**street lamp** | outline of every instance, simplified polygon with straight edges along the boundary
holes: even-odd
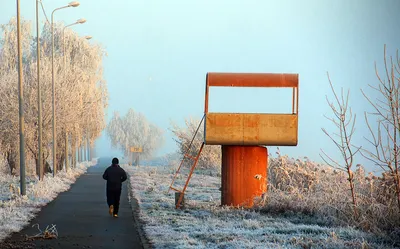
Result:
[[[61,7],[57,8],[52,12],[51,19],[51,23],[52,43],[52,112],[53,120],[52,124],[53,136],[53,176],[55,176],[57,171],[56,148],[57,144],[56,143],[56,125],[55,104],[55,85],[54,64],[54,13],[58,10],[59,10],[70,7],[78,7],[80,2],[74,1],[72,3],[71,1],[68,5]]]
[[[40,49],[39,28],[39,0],[36,0],[36,20],[37,42],[37,72],[38,100],[38,168],[39,180],[42,180],[43,171],[42,160],[42,106],[40,76]]]
[[[77,7],[81,4],[79,2],[75,1],[71,2],[68,4],[68,7]]]
[[[65,29],[68,27],[78,24],[82,24],[86,22],[86,19],[82,18],[80,19],[79,19],[74,23],[68,25],[63,28],[62,36],[63,38],[63,48],[64,66],[64,71],[63,69],[64,75],[64,81],[66,81],[66,64],[65,45]],[[67,171],[68,169],[68,133],[66,129],[65,131],[65,167]]]
[[[20,195],[26,195],[26,190],[25,169],[25,155],[24,132],[24,126],[23,103],[24,105],[23,98],[23,82],[22,61],[21,38],[20,15],[20,0],[16,0],[17,8],[17,39],[18,61],[18,77],[19,99],[19,127],[20,149]]]

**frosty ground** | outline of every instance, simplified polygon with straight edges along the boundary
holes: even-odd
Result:
[[[78,163],[77,167],[67,171],[69,172],[61,171],[54,177],[50,174],[46,175],[43,181],[38,181],[38,177],[27,177],[26,182],[26,195],[21,197],[19,194],[19,176],[1,175],[0,178],[0,242],[9,235],[14,232],[20,231],[23,227],[27,225],[30,221],[42,207],[54,199],[61,192],[67,191],[80,175],[86,172],[87,168],[96,164],[96,160],[89,162]]]
[[[137,199],[140,209],[139,214],[142,225],[150,243],[156,248],[394,248],[387,240],[371,233],[363,232],[350,227],[337,227],[327,226],[312,217],[306,217],[299,215],[293,215],[289,216],[264,214],[256,209],[250,210],[238,209],[220,206],[220,177],[212,171],[196,170],[185,194],[186,206],[184,210],[175,210],[174,191],[167,192],[175,170],[168,167],[142,166],[138,167],[124,166],[130,175],[131,193],[132,197]],[[180,176],[176,185],[182,187],[186,176]]]

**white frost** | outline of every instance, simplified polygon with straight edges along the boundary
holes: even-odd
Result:
[[[19,176],[0,175],[0,241],[4,240],[11,233],[20,231],[23,227],[27,225],[30,221],[42,207],[54,199],[61,192],[67,191],[80,175],[86,172],[87,168],[96,164],[96,160],[89,162],[78,163],[76,168],[71,169],[67,172],[63,171],[59,172],[54,178],[50,173],[46,175],[43,181],[38,181],[38,177],[26,177],[26,196],[19,196]]]
[[[130,175],[130,182],[132,189],[132,197],[137,199],[140,207],[139,216],[145,232],[152,245],[156,248],[372,248],[386,248],[375,235],[367,233],[348,227],[331,227],[319,225],[315,222],[310,221],[305,224],[301,224],[290,217],[272,216],[253,210],[238,209],[220,206],[220,177],[199,171],[195,171],[185,195],[186,208],[182,210],[176,210],[174,204],[174,191],[167,192],[174,173],[173,169],[166,167],[159,167],[143,166],[139,167],[125,166],[125,168]],[[176,187],[182,188],[185,177],[178,177]]]

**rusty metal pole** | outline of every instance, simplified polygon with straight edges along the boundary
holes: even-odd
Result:
[[[222,145],[222,180],[221,205],[236,206],[244,207],[248,208],[254,206],[254,197],[260,197],[267,189],[267,177],[268,157],[267,148],[260,146],[240,146]]]

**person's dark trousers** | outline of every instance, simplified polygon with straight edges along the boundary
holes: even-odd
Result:
[[[107,202],[108,206],[113,205],[114,207],[114,214],[118,214],[120,201],[121,189],[111,190],[107,189]]]

